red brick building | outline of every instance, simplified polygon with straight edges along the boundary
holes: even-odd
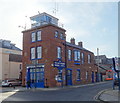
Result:
[[[84,48],[82,42],[79,42],[77,46],[75,43],[75,39],[73,37],[70,42],[66,42],[66,33],[65,35],[66,30],[59,26],[58,25],[58,19],[46,13],[41,13],[41,14],[31,17],[31,20],[35,22],[31,24],[31,29],[23,31],[23,59],[22,84],[26,86],[26,81],[31,81],[31,86],[40,87],[44,87],[46,86],[53,87],[65,85],[74,85],[95,82],[97,78],[97,68],[94,64],[94,54],[88,50]]]

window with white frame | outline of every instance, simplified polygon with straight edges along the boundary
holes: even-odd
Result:
[[[81,53],[82,63],[83,65],[84,63],[84,53]]]
[[[91,63],[91,55],[88,55],[88,63]]]
[[[61,59],[61,47],[57,47],[57,58],[60,59]]]
[[[35,42],[36,40],[36,33],[34,32],[32,32],[31,36],[32,42]]]
[[[88,80],[88,70],[86,73],[86,80]]]
[[[60,39],[63,39],[63,33],[60,33]]]
[[[58,81],[61,81],[62,79],[62,70],[58,70]]]
[[[80,74],[81,76],[80,72],[80,69],[78,69],[77,72],[77,80],[80,80]]]
[[[80,51],[78,51],[77,54],[78,61],[80,61]]]
[[[77,51],[74,51],[74,60],[77,61]]]
[[[40,47],[37,47],[37,57],[38,59],[42,58],[42,47],[38,46]]]
[[[72,50],[69,49],[68,52],[68,60],[71,60],[72,58]]]
[[[35,59],[35,48],[34,47],[30,49],[32,50],[30,51],[31,55],[31,59]]]
[[[55,31],[55,36],[57,39],[58,35],[58,31]]]
[[[37,41],[40,41],[41,39],[41,31],[37,31]]]
[[[74,61],[80,61],[80,51],[76,50],[74,52]]]

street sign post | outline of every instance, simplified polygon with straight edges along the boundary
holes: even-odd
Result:
[[[120,90],[120,75],[119,77],[120,68],[118,58],[112,58],[113,62],[113,67],[115,72],[117,72],[118,79],[119,85],[119,92]]]

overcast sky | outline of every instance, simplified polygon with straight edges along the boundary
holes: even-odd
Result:
[[[77,45],[77,42],[82,41],[83,43],[83,47],[91,51],[96,55],[97,49],[98,47],[99,49],[99,54],[101,55],[105,55],[108,57],[114,57],[118,55],[118,3],[116,2],[109,2],[106,0],[107,2],[92,2],[82,2],[79,0],[74,1],[76,2],[70,2],[70,0],[66,0],[68,1],[66,3],[65,0],[61,0],[61,2],[58,1],[57,4],[58,10],[55,15],[55,13],[53,13],[53,11],[55,7],[55,0],[47,0],[47,2],[41,2],[41,0],[0,0],[0,39],[10,40],[11,42],[16,44],[16,46],[22,49],[22,35],[21,31],[25,29],[17,27],[20,25],[24,27],[26,23],[28,29],[30,26],[30,21],[29,17],[38,14],[38,10],[40,13],[45,12],[46,12],[58,18],[60,22],[64,24],[64,29],[66,29],[67,39],[67,41],[70,41],[70,38],[74,37]],[[118,0],[113,0],[116,1]]]

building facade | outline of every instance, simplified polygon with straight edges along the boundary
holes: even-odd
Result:
[[[0,40],[0,55],[1,59],[0,60],[1,66],[0,70],[2,74],[1,75],[1,80],[10,79],[19,79],[21,70],[22,68],[22,51],[18,48],[14,45],[16,44],[11,43],[11,41],[5,40]]]
[[[22,78],[22,82],[23,86],[25,86],[27,81],[31,81],[31,86],[40,87],[52,87],[68,85],[72,85],[83,84],[87,83],[96,82],[97,77],[97,68],[94,64],[94,54],[90,51],[84,48],[82,42],[79,42],[77,46],[75,43],[75,39],[73,37],[70,42],[66,42],[66,33],[65,35],[66,30],[58,25],[58,19],[46,13],[41,13],[30,18],[30,19],[35,22],[31,25],[31,29],[30,29],[23,31],[23,63]]]

